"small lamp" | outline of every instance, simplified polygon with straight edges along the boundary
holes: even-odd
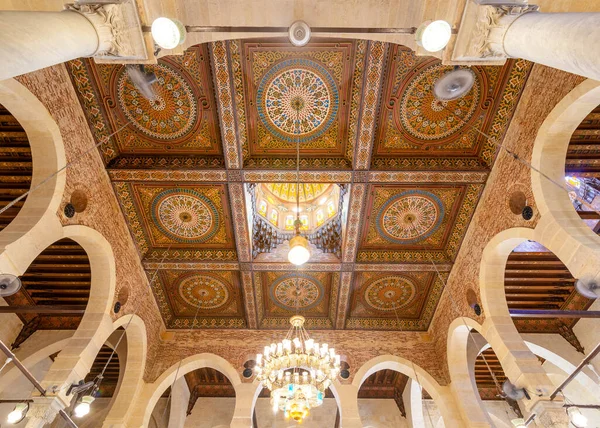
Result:
[[[298,234],[290,240],[290,250],[288,254],[288,260],[293,264],[298,266],[303,264],[307,262],[310,258],[310,254],[308,240],[304,237]]]
[[[90,395],[86,395],[81,398],[81,400],[76,406],[74,410],[74,415],[79,418],[80,418],[89,414],[90,410],[90,406],[94,399],[95,398]]]
[[[567,412],[570,420],[573,425],[577,428],[585,428],[588,424],[588,420],[586,416],[582,414],[579,408],[574,406],[568,408]]]
[[[438,52],[446,47],[450,40],[452,32],[452,28],[448,22],[441,20],[437,20],[435,21],[427,21],[422,24],[419,27],[416,32],[416,41],[419,46],[430,52]]]
[[[185,26],[180,21],[171,19],[164,17],[159,17],[151,24],[151,34],[156,44],[163,49],[174,49],[185,41],[186,33]]]
[[[20,403],[15,406],[14,410],[9,413],[7,417],[7,422],[10,424],[17,424],[21,422],[26,416],[29,409],[29,403]]]

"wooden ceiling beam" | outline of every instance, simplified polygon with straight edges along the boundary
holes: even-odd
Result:
[[[46,305],[35,305],[31,306],[0,306],[0,313],[40,314],[84,314],[85,312],[86,305],[68,305],[70,306],[62,305],[58,306]]]

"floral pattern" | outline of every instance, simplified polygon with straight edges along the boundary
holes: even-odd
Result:
[[[135,86],[127,74],[126,67],[122,68],[117,78],[117,98],[119,107],[127,119],[139,131],[155,139],[166,142],[183,137],[189,133],[197,122],[198,111],[194,94],[190,85],[181,74],[162,62],[149,68],[154,72],[158,80],[153,86],[158,96],[153,100],[146,99]]]
[[[332,124],[337,114],[339,99],[338,91],[335,82],[327,70],[316,62],[301,58],[296,58],[283,61],[272,67],[265,75],[259,85],[257,92],[257,108],[259,117],[264,126],[277,137],[289,142],[294,142],[299,138],[301,142],[306,142],[323,134]]]

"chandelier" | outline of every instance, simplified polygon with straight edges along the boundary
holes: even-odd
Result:
[[[286,418],[291,418],[300,423],[307,416],[310,409],[322,405],[325,391],[340,372],[340,356],[326,343],[320,344],[311,339],[304,328],[305,318],[300,315],[295,315],[290,318],[291,327],[284,339],[280,342],[265,346],[263,354],[257,354],[255,368],[258,380],[271,391],[271,403],[274,412],[283,411]]]

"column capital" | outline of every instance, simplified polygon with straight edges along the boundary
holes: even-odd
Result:
[[[66,4],[65,9],[75,12],[85,17],[96,30],[98,37],[98,49],[92,56],[99,62],[123,62],[123,60],[149,60],[141,24],[135,0],[113,0],[109,3],[98,0],[97,3],[80,3]]]
[[[51,424],[58,414],[60,410],[64,410],[68,404],[58,397],[34,397],[27,413],[28,422],[27,423],[26,428],[40,428]]]
[[[481,5],[469,0],[466,4],[452,55],[452,63],[462,63],[502,64],[509,57],[505,51],[503,45],[504,36],[512,23],[523,14],[538,11],[540,6],[524,4],[509,4]]]
[[[535,404],[532,409],[532,413],[536,413],[536,420],[538,424],[546,428],[568,428],[570,425],[568,416],[563,406],[563,401],[555,401],[541,400]]]

